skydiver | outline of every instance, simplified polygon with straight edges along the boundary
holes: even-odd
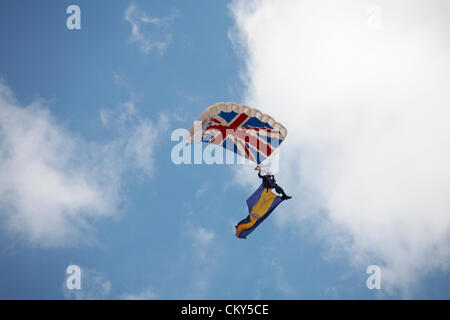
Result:
[[[261,175],[261,170],[262,170],[260,166],[258,166],[254,169],[259,171],[258,172],[258,177],[262,179],[262,181],[263,187],[267,190],[272,189],[274,188],[277,193],[282,195],[281,199],[283,200],[287,200],[293,198],[290,196],[286,195],[286,194],[282,188],[277,184],[274,176],[269,173],[265,175]]]

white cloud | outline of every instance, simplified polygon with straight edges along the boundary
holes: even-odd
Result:
[[[191,239],[193,246],[200,258],[204,258],[205,257],[210,245],[214,239],[215,235],[213,231],[210,231],[200,226],[197,226],[190,223],[186,223],[185,230],[185,235]]]
[[[300,226],[306,218],[317,221],[318,233],[329,240],[330,246],[339,252],[347,251],[349,259],[362,271],[361,265],[378,264],[383,267],[383,287],[389,290],[400,289],[406,296],[422,276],[438,268],[448,271],[450,230],[450,133],[448,122],[450,115],[450,58],[448,22],[450,11],[447,1],[378,1],[378,12],[371,1],[234,1],[231,7],[237,26],[229,34],[239,53],[244,57],[246,66],[243,78],[249,86],[245,103],[265,111],[287,126],[289,133],[281,148],[279,181],[287,181],[285,190],[295,196],[286,206],[295,213]],[[374,12],[380,14],[378,22],[373,24]]]
[[[193,235],[194,241],[194,242],[196,245],[205,246],[209,245],[214,238],[215,237],[214,233],[205,229],[201,227],[199,227],[197,232]]]
[[[169,123],[168,117],[164,114],[160,114],[157,121],[141,117],[138,112],[135,99],[133,98],[121,104],[117,107],[109,110],[105,109],[100,109],[100,120],[105,127],[112,129],[121,135],[107,146],[110,154],[122,153],[123,165],[131,166],[137,169],[141,170],[149,176],[151,176],[154,166],[154,160],[153,151],[161,139],[168,129]]]
[[[186,242],[191,245],[192,252],[185,252],[183,256],[193,260],[195,267],[189,273],[181,272],[184,275],[189,288],[188,292],[187,299],[205,299],[211,284],[217,264],[220,250],[220,243],[213,243],[216,237],[215,233],[198,225],[195,225],[190,222],[186,222],[183,234],[190,242]],[[184,262],[178,266],[184,270]]]
[[[287,280],[286,279],[285,275],[285,271],[278,258],[273,258],[270,262],[270,264],[274,270],[275,271],[276,285],[277,289],[285,296],[290,296],[291,298],[294,294],[294,290]]]
[[[127,293],[120,296],[120,299],[123,300],[153,300],[158,298],[158,295],[155,293],[150,289],[147,289],[137,294],[133,293]]]
[[[127,101],[121,104],[119,108],[113,110],[101,109],[100,112],[100,119],[102,123],[105,127],[109,127],[111,124],[119,126],[123,126],[125,124],[135,116],[137,112],[134,101]]]
[[[195,194],[196,197],[200,197],[209,189],[209,185],[207,184],[202,184],[197,190]]]
[[[166,31],[157,34],[149,32],[148,26],[152,26],[158,28],[169,27],[179,14],[175,9],[170,16],[164,17],[149,17],[146,13],[141,11],[133,3],[126,9],[124,17],[126,21],[130,23],[132,29],[129,41],[137,44],[142,52],[146,54],[150,53],[154,49],[158,50],[160,54],[164,52],[171,41],[171,34]]]
[[[119,134],[115,140],[102,145],[85,141],[80,137],[57,123],[44,103],[37,102],[25,107],[21,106],[10,89],[0,82],[0,216],[3,230],[13,235],[17,235],[33,245],[48,246],[60,246],[93,240],[92,235],[92,222],[100,218],[111,216],[117,213],[119,205],[123,199],[121,188],[124,173],[131,169],[138,170],[150,175],[154,165],[153,157],[157,139],[166,126],[166,118],[156,122],[142,118],[137,118],[138,125]],[[155,135],[151,135],[151,130],[155,130]]]

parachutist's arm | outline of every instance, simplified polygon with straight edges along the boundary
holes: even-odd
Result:
[[[262,176],[260,170],[258,173],[258,177],[262,179],[263,179],[264,176]]]

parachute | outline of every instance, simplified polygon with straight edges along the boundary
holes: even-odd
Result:
[[[185,141],[187,143],[195,143],[204,142],[217,145],[222,147],[257,164],[261,163],[272,155],[286,137],[287,131],[283,125],[277,122],[270,116],[261,112],[257,109],[248,107],[248,106],[231,102],[226,103],[222,102],[208,107],[200,116],[195,124],[190,128],[189,133]]]
[[[266,160],[271,161],[271,157],[286,137],[287,131],[283,125],[277,122],[270,116],[248,106],[231,102],[226,103],[221,102],[207,108],[190,129],[185,139],[186,144],[203,142],[220,146],[258,165],[257,169],[262,170],[259,165]],[[278,205],[285,199],[275,194],[268,188],[266,189],[262,184],[247,200],[249,215],[235,226],[236,230],[236,237],[244,239],[263,221],[267,218]]]

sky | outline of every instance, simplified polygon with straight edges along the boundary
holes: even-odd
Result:
[[[0,299],[450,299],[450,130],[446,122],[450,115],[450,81],[449,4],[445,1],[373,1],[271,1],[90,1],[10,0],[0,3],[0,243]],[[234,237],[234,225],[248,214],[245,201],[261,183],[252,167],[240,165],[175,164],[170,155],[177,142],[170,139],[175,129],[189,128],[204,109],[220,101],[233,101],[261,109],[286,126],[289,135],[280,147],[277,180],[293,199],[283,203],[245,240]],[[69,289],[67,267],[74,265],[81,268],[81,289]],[[368,266],[378,266],[381,288],[368,289]],[[73,4],[80,8],[80,29],[69,29],[71,12],[65,11]]]

